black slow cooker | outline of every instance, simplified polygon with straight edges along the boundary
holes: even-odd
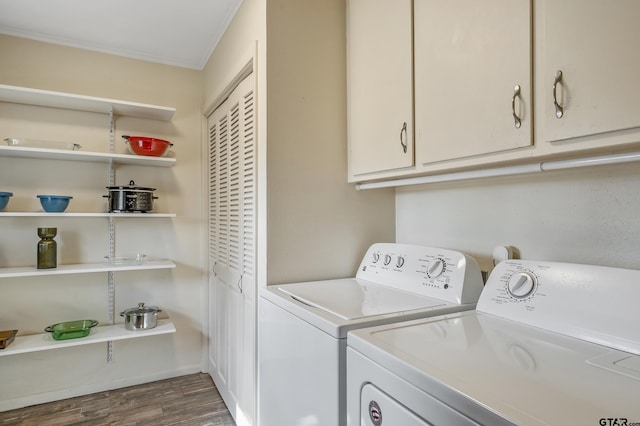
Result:
[[[106,187],[109,191],[109,195],[102,196],[108,199],[109,206],[107,211],[114,212],[125,213],[136,212],[143,213],[153,211],[153,200],[159,198],[152,195],[156,188],[151,188],[136,186],[132,179],[128,185],[124,186],[112,186]]]

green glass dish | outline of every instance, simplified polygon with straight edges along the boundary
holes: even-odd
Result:
[[[94,320],[78,320],[59,323],[46,327],[44,331],[52,333],[53,340],[66,340],[85,337],[90,333],[92,327],[98,326],[98,321]]]

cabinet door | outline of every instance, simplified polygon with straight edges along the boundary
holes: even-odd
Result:
[[[532,145],[531,70],[531,0],[490,0],[479,2],[475,0],[415,0],[414,26],[416,162],[424,164],[497,152]],[[515,113],[521,124],[516,123]]]
[[[544,2],[544,81],[544,139],[551,142],[582,136],[600,134],[640,127],[640,85],[637,80],[640,73],[640,55],[637,50],[640,37],[640,2],[636,0],[552,0]],[[561,118],[557,118],[553,94],[554,83],[558,71],[562,72],[561,80],[556,86],[556,100],[563,109]]]
[[[209,135],[209,237],[209,338],[209,371],[221,395],[234,418],[241,418],[251,423],[255,413],[255,326],[256,312],[255,301],[256,279],[255,275],[256,195],[256,159],[254,77],[252,73],[242,81],[208,119]]]
[[[361,176],[370,173],[404,168],[413,166],[412,74],[412,19],[411,0],[348,0],[348,106],[349,174],[351,180],[359,180]]]

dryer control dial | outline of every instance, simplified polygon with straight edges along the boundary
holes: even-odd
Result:
[[[529,272],[522,271],[514,274],[510,277],[507,283],[507,289],[510,295],[516,298],[520,299],[525,298],[531,295],[535,289],[536,283],[536,279],[534,275]]]
[[[440,258],[437,258],[428,266],[427,271],[429,278],[435,278],[442,274],[444,270],[446,265],[444,260]]]

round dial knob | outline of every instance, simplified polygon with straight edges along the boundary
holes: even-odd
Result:
[[[373,256],[373,263],[377,263],[378,262],[380,258],[380,254],[378,253],[374,253]]]
[[[397,260],[396,265],[397,268],[401,268],[404,264],[405,261],[403,257],[402,256],[398,256]]]
[[[392,259],[390,255],[386,254],[388,255],[385,255],[384,261],[384,265],[388,265],[390,264]]]
[[[434,260],[428,267],[427,269],[427,273],[430,278],[434,278],[440,275],[441,275],[444,270],[445,266],[445,262],[441,259],[437,258],[439,259]]]
[[[535,288],[536,282],[535,277],[531,273],[527,272],[519,272],[512,275],[509,279],[507,286],[508,291],[513,297],[518,298],[524,298],[528,296],[532,293]]]

